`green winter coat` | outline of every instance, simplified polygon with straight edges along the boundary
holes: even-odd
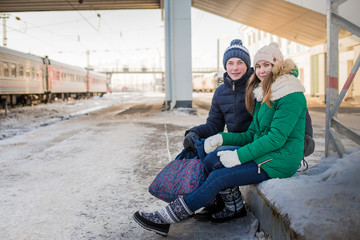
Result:
[[[262,90],[260,86],[254,90],[254,95],[257,101],[254,111],[253,120],[248,130],[242,133],[221,133],[223,137],[223,145],[232,145],[243,146],[237,150],[238,157],[241,163],[245,163],[249,161],[254,161],[267,173],[270,178],[284,178],[289,177],[295,174],[303,157],[306,113],[307,106],[305,97],[303,93],[305,90],[299,80],[290,74],[293,65],[292,61],[287,60],[276,65],[273,69],[273,73],[276,79],[272,86],[271,104],[271,108],[265,103],[261,103],[262,99]]]

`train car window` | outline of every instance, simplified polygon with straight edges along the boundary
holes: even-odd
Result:
[[[59,82],[60,78],[60,72],[58,70],[56,73],[56,80],[58,80]]]
[[[35,69],[33,68],[31,68],[31,79],[34,79],[35,77]]]
[[[30,71],[31,70],[27,69],[25,71],[25,76],[28,80],[30,77]]]
[[[19,66],[19,77],[23,77],[24,75],[24,70],[23,66]]]
[[[9,70],[8,65],[6,62],[4,65],[4,75],[5,77],[9,77]]]
[[[15,77],[17,76],[16,72],[17,73],[16,69],[16,65],[15,64],[11,64],[11,76]]]
[[[3,63],[4,75],[4,77],[9,77],[9,70],[8,63]]]

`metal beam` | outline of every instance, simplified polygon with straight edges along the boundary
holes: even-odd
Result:
[[[348,77],[340,93],[339,97],[338,97],[334,106],[330,111],[330,114],[331,118],[334,116],[338,109],[346,94],[357,72],[359,68],[360,64],[360,55],[359,55]]]
[[[333,16],[332,12],[337,14],[338,6],[337,2],[333,0],[327,0],[327,65],[326,88],[326,118],[325,141],[325,156],[327,157],[329,153],[330,138],[334,139],[330,132],[330,121],[331,117],[330,112],[335,103],[337,97],[338,91],[338,26],[334,22],[332,16]]]
[[[85,0],[81,1],[77,0],[65,0],[61,1],[57,0],[0,0],[0,12],[17,12],[40,11],[62,11],[85,10],[107,10],[130,9],[160,9],[162,0],[100,0]]]
[[[340,16],[336,14],[332,13],[332,18],[335,24],[336,24],[351,32],[359,37],[360,37],[360,27],[359,27],[351,22]]]
[[[355,132],[345,126],[338,121],[338,119],[334,118],[332,118],[331,121],[331,126],[341,134],[354,142],[360,145],[360,136]]]
[[[326,93],[326,118],[325,141],[325,156],[327,157],[329,154],[330,147],[337,152],[337,153],[341,158],[345,152],[345,148],[336,132],[348,138],[356,143],[360,144],[360,135],[346,127],[337,120],[336,116],[338,109],[346,94],[360,66],[360,57],[359,55],[343,87],[339,96],[338,95],[338,52],[338,37],[339,39],[338,27],[341,26],[359,36],[360,36],[360,28],[347,20],[338,15],[338,6],[347,0],[327,0],[327,70]]]

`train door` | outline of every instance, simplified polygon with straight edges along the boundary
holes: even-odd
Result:
[[[87,78],[86,76],[87,80],[86,78],[87,82],[87,95],[89,95],[90,91],[90,83],[91,79],[89,78],[91,78],[89,69],[87,69],[87,75],[86,73]]]
[[[42,82],[42,87],[44,92],[48,91],[47,90],[47,82],[46,84],[47,80],[46,77],[47,75],[46,70],[47,72],[46,67],[45,65],[42,65],[41,69],[42,75],[41,73],[42,78],[41,76]]]
[[[49,69],[50,61],[47,56],[44,59],[43,57],[44,70],[43,68],[44,72],[43,76],[44,83],[44,87],[45,93],[50,93],[51,91],[51,80],[49,74]]]

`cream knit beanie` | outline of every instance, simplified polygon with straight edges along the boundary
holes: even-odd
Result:
[[[263,47],[257,51],[254,57],[254,65],[256,65],[256,63],[262,60],[268,61],[274,65],[276,65],[278,62],[283,61],[283,56],[279,48],[279,47],[278,43],[274,42],[273,42],[266,46]]]

